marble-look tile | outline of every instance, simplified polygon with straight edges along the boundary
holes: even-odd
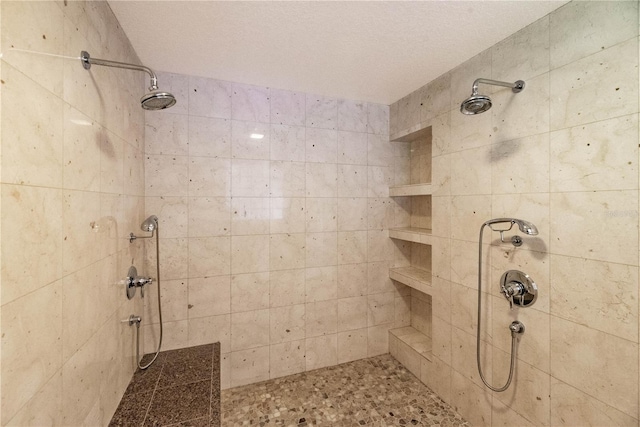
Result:
[[[313,128],[337,129],[338,110],[337,105],[337,99],[307,94],[306,97],[306,126]]]
[[[337,220],[338,230],[342,231],[363,230],[367,230],[367,210],[368,198],[339,198],[337,202],[338,216]]]
[[[491,95],[493,103],[491,110],[492,118],[492,141],[501,142],[538,134],[549,131],[549,102],[550,98],[549,89],[549,74],[545,73],[537,77],[527,80],[525,88],[521,93],[513,93],[511,89],[502,88]]]
[[[188,186],[188,195],[194,197],[229,197],[231,194],[231,161],[228,159],[217,159],[205,157],[189,157],[188,175],[189,179]]]
[[[368,197],[389,197],[389,187],[391,184],[391,174],[392,170],[390,167],[378,166],[368,166],[368,191],[367,193]]]
[[[421,370],[420,380],[435,392],[440,398],[446,402],[451,402],[451,367],[436,357],[431,360],[424,358],[421,361]]]
[[[220,315],[195,318],[188,319],[188,344],[184,344],[191,346],[220,342],[221,348],[225,351],[229,351],[231,347],[230,341],[231,331],[231,314]]]
[[[363,231],[353,231],[349,232],[338,232],[338,264],[352,264],[363,263],[367,261],[367,232]]]
[[[476,358],[477,347],[477,343],[475,334],[470,334],[456,327],[451,327],[451,365],[458,373],[463,375],[466,379],[470,380],[479,387],[484,387],[478,371]],[[481,342],[480,353],[483,373],[486,379],[492,379],[492,368],[498,368],[502,365],[496,365],[492,363],[493,360],[492,347],[483,341]]]
[[[189,277],[203,277],[230,274],[231,268],[231,239],[228,237],[209,237],[207,238],[193,238],[189,239],[188,252],[188,271]]]
[[[392,323],[394,320],[394,313],[395,293],[391,292],[386,292],[367,296],[367,304],[368,308],[367,321],[367,326],[375,326],[383,324]]]
[[[450,110],[451,82],[451,73],[446,73],[433,80],[426,85],[422,95],[420,111],[420,117],[421,121],[426,121],[434,118]]]
[[[529,82],[532,77],[538,76],[549,71],[549,16],[545,16],[529,25],[495,45],[492,49],[492,78],[497,80],[513,82],[517,80],[525,80],[526,86],[525,90],[529,90]]]
[[[550,146],[556,151],[555,144],[550,142],[549,133],[544,133],[523,138],[496,143],[490,147],[491,177],[491,188],[493,194],[500,194],[549,192],[550,179],[549,175],[550,165]],[[522,173],[521,167],[524,163],[528,167],[526,173]],[[576,151],[571,149],[573,157]],[[551,179],[552,186],[556,180]],[[551,155],[551,163],[555,157]]]
[[[232,156],[235,159],[245,159],[270,160],[270,125],[264,123],[249,121],[244,121],[232,120],[231,140]],[[257,135],[263,135],[259,139]]]
[[[551,425],[556,426],[576,426],[580,425],[601,426],[631,426],[638,425],[638,420],[590,396],[590,393],[583,392],[567,384],[552,377],[550,390],[551,400]]]
[[[340,164],[365,165],[367,164],[367,156],[365,155],[367,148],[367,134],[358,132],[339,131],[337,138],[337,162]]]
[[[478,238],[479,226],[485,221],[491,218],[491,197],[487,195],[470,195],[466,196],[455,196],[451,198],[451,238],[468,241],[477,242]]]
[[[325,232],[323,233],[306,233],[306,266],[309,267],[332,266],[337,264],[337,232]]]
[[[514,426],[525,427],[534,427],[535,425],[504,404],[499,399],[494,399],[492,402],[492,412],[491,414],[493,426],[508,427]]]
[[[630,159],[638,159],[638,116],[634,114],[552,132],[550,136],[551,157],[550,191],[556,192],[567,191],[587,191],[633,189],[638,187],[638,163]]]
[[[367,328],[367,334],[368,338],[367,347],[367,353],[368,357],[376,356],[381,354],[388,353],[389,349],[389,335],[388,331],[392,328],[392,324],[385,324],[370,327]]]
[[[43,188],[2,184],[2,217],[1,221],[2,237],[0,244],[2,251],[2,303],[7,304],[62,277],[62,245],[63,241],[62,224],[62,212],[63,200],[62,191]],[[35,252],[38,256],[34,257]]]
[[[231,83],[206,78],[189,76],[189,115],[231,119],[232,86]]]
[[[175,279],[181,279],[189,277],[189,268],[192,261],[195,263],[191,258],[191,254],[195,254],[200,252],[197,242],[192,242],[180,237],[179,239],[161,239],[160,244],[160,271],[162,279],[172,280]],[[147,241],[146,260],[147,269],[155,269],[156,263],[156,245],[155,241]]]
[[[450,142],[449,147],[452,152],[481,147],[489,145],[493,142],[493,135],[492,118],[491,114],[465,115],[458,112],[459,104],[452,111],[450,117]],[[460,99],[459,103],[470,96],[471,87],[471,83],[469,83],[468,93],[466,90],[464,97]],[[487,86],[483,86],[482,93],[487,94]]]
[[[1,381],[3,390],[12,390],[12,392],[3,396],[2,405],[3,422],[7,421],[17,414],[20,408],[36,394],[62,366],[62,284],[61,280],[4,305],[2,309],[2,337],[3,357]]]
[[[53,426],[62,424],[62,373],[60,369],[51,378],[9,421],[4,424],[13,427],[22,427]]]
[[[184,197],[159,197],[145,197],[145,206],[146,216],[155,215],[158,217],[159,227],[162,231],[162,238],[176,238],[187,237],[188,229],[188,199]]]
[[[416,125],[420,122],[420,116],[421,90],[419,89],[407,95],[398,101],[398,116],[397,131],[404,131]]]
[[[63,142],[64,106],[62,100],[40,86],[9,65],[5,63],[2,68],[2,105],[2,120],[12,126],[4,126],[2,134],[2,156],[1,160],[2,182],[61,188],[63,180]],[[38,99],[37,104],[31,101]]]
[[[231,118],[234,120],[240,120],[266,123],[270,123],[270,89],[265,87],[236,83],[232,83],[231,110]]]
[[[575,61],[634,37],[638,35],[638,6],[636,2],[577,2],[564,5],[550,14],[550,59],[552,68],[556,68]]]
[[[272,124],[270,130],[271,141],[270,146],[270,160],[305,162],[306,155],[305,132],[305,127]]]
[[[169,111],[173,114],[180,114],[187,115],[189,111],[189,76],[178,74],[163,72],[159,71],[155,71],[158,78],[158,83],[160,88],[173,94],[176,98],[177,102]],[[151,115],[154,112],[150,112],[147,114]]]
[[[305,263],[305,254],[304,250],[306,241],[304,233],[295,233],[291,234],[273,234],[270,236],[269,251],[269,270],[286,270],[300,268],[304,267]]]
[[[155,155],[187,155],[189,152],[189,117],[185,115],[172,114],[165,112],[158,112],[155,114],[146,116],[145,123],[145,153]]]
[[[488,426],[492,425],[491,410],[491,395],[489,391],[478,386],[452,368],[451,383],[451,397],[452,405],[455,410],[465,414],[466,419],[474,426]]]
[[[270,297],[269,293],[270,283],[270,276],[268,272],[262,273],[239,274],[231,276],[231,312],[235,313],[258,310],[269,308],[269,303]]]
[[[476,336],[478,324],[478,299],[477,290],[451,283],[451,324],[469,334]],[[485,342],[492,343],[492,296],[483,292],[481,308],[482,310],[481,339]]]
[[[432,158],[432,186],[433,196],[446,196],[451,194],[451,181],[452,179],[451,162],[452,155],[443,155]]]
[[[305,335],[305,304],[298,304],[289,306],[270,308],[270,344],[275,344],[304,339]]]
[[[144,423],[145,426],[167,425],[184,420],[195,419],[208,415],[211,383],[210,379],[189,384],[179,385],[159,390],[155,392]],[[181,397],[179,400],[175,399],[176,394]]]
[[[638,409],[638,344],[552,316],[550,329],[551,333],[551,373],[554,377],[637,419]],[[619,360],[627,360],[631,362],[620,365]]]
[[[232,313],[231,318],[231,350],[234,352],[269,345],[269,324],[270,320],[269,309],[258,310],[236,313]]]
[[[451,195],[467,195],[488,194],[491,192],[492,174],[491,176],[492,169],[489,164],[491,153],[489,147],[482,147],[478,148],[456,152],[451,154]]]
[[[231,121],[227,119],[193,116],[189,116],[188,121],[188,133],[189,155],[193,156],[223,158],[231,158]]]
[[[494,394],[494,398],[513,409],[537,426],[550,426],[550,375],[539,370],[535,367],[519,361],[517,375],[508,389],[501,393]],[[510,361],[510,353],[493,348],[493,384],[504,384],[508,376],[508,368]]]
[[[337,177],[338,183],[338,197],[364,197],[367,193],[367,166],[361,165],[338,165],[338,173]]]
[[[386,198],[371,198],[367,199],[368,204],[368,208],[365,208],[366,212],[366,225],[365,229],[372,230],[380,230],[398,226],[409,226],[410,222],[410,214],[411,198],[404,198],[396,197],[392,199]],[[362,213],[360,212],[353,213]]]
[[[337,103],[337,109],[338,113],[337,120],[337,126],[338,130],[344,131],[367,132],[367,103],[356,101],[340,99]]]
[[[294,126],[305,126],[305,94],[297,92],[275,89],[271,89],[270,99],[271,107],[270,113],[271,123]]]
[[[388,136],[389,134],[389,108],[387,105],[367,103],[367,133]]]
[[[100,191],[100,161],[101,155],[99,142],[101,133],[105,131],[99,125],[77,110],[65,105],[64,115],[63,168],[63,188],[90,191]]]
[[[337,200],[333,198],[313,198],[309,197],[305,199],[306,223],[306,232],[329,232],[337,230]]]
[[[270,231],[272,234],[289,233],[300,233],[305,232],[306,226],[306,215],[305,208],[306,202],[304,198],[271,198],[270,203]]]
[[[189,179],[189,158],[184,156],[150,155],[146,157],[145,166],[145,196],[187,196]]]
[[[551,314],[582,325],[632,341],[638,341],[638,268],[626,265],[568,257],[552,254],[551,261]],[[606,278],[606,286],[603,286],[602,278]]]
[[[294,269],[296,270],[270,271],[270,307],[290,306],[296,304],[300,304],[305,302],[305,269]]]
[[[511,231],[503,233],[508,243],[502,244],[514,249],[509,240],[512,235],[517,234],[521,236],[523,241],[523,249],[544,253],[549,251],[550,232],[549,205],[550,196],[546,193],[533,193],[525,194],[503,195],[497,195],[492,197],[492,217],[497,218],[512,217],[521,218],[534,224],[538,230],[538,235],[533,236],[525,235],[515,226]],[[486,243],[498,244],[500,238],[499,233],[495,233],[485,234]]]
[[[231,202],[231,230],[233,235],[269,234],[270,226],[270,199],[257,197],[251,198],[234,197]]]
[[[367,280],[366,285],[364,288],[368,294],[374,294],[390,292],[394,291],[396,288],[393,281],[389,278],[388,271],[391,266],[393,266],[393,262],[389,261],[383,261],[379,262],[371,262],[367,264]]]
[[[188,199],[188,233],[189,237],[204,237],[229,235],[232,230],[230,199],[223,197],[193,197]]]
[[[337,266],[329,266],[325,267],[307,268],[305,275],[305,301],[309,302],[331,300],[337,298]]]
[[[306,370],[308,371],[337,364],[337,337],[336,333],[331,335],[323,336],[305,339]]]
[[[268,197],[270,193],[270,162],[263,160],[255,160],[233,159],[231,167],[231,189],[233,197]]]
[[[231,285],[229,276],[213,276],[215,277],[197,278],[190,278],[188,282],[188,314],[189,318],[195,318],[226,314],[231,313]]]
[[[363,296],[366,295],[367,289],[367,264],[350,264],[348,265],[338,265],[338,275],[337,279],[338,283],[338,287],[337,294],[338,298],[343,298]]]
[[[391,261],[394,257],[394,242],[388,238],[389,236],[388,230],[382,230],[371,230],[367,231],[367,259],[369,262],[382,261]]]
[[[550,106],[550,129],[555,130],[634,113],[638,112],[638,71],[637,66],[628,66],[628,58],[638,58],[638,39],[634,38],[554,70],[550,74],[550,91],[553,95]]]
[[[272,161],[270,164],[270,193],[271,197],[304,197],[306,193],[306,165],[302,162],[280,162]]]
[[[336,334],[337,330],[337,321],[338,317],[337,310],[338,305],[337,300],[334,299],[330,300],[312,302],[305,304],[305,337],[308,338],[324,335]],[[308,350],[307,351],[307,357],[309,357]]]
[[[367,328],[347,331],[337,333],[337,355],[338,363],[344,363],[364,358],[367,356]]]
[[[627,249],[638,245],[637,221],[638,191],[623,191],[558,193],[552,193],[550,197],[551,235],[556,237],[550,243],[550,252],[556,254],[580,257],[591,259],[637,265],[639,257]]]
[[[336,197],[337,193],[337,165],[333,164],[313,163],[306,163],[306,193],[307,197]]]
[[[305,371],[306,366],[305,353],[305,342],[302,338],[301,340],[287,342],[276,344],[270,346],[270,378],[272,379],[290,375]]]
[[[270,262],[269,251],[269,235],[250,235],[248,236],[233,236],[231,239],[231,272],[235,274],[268,271]]]
[[[367,297],[363,296],[357,296],[359,297],[343,298],[338,300],[338,331],[340,332],[365,328],[367,325],[367,314],[368,312]]]

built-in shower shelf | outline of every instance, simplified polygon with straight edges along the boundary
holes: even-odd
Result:
[[[412,227],[405,227],[401,228],[393,228],[389,230],[389,237],[396,239],[429,245],[432,245],[432,230],[428,229]]]
[[[407,196],[419,196],[432,195],[432,184],[428,183],[421,183],[419,184],[415,184],[396,186],[389,188],[389,192],[391,197]]]
[[[430,271],[410,266],[406,267],[389,268],[389,278],[426,294],[431,295],[432,293],[432,274]]]
[[[389,346],[391,355],[398,360],[415,375],[419,374],[421,370],[422,360],[432,361],[432,342],[431,338],[413,327],[408,326],[389,330]]]

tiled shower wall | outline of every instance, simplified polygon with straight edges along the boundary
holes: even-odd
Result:
[[[396,148],[388,139],[388,106],[384,106],[182,75],[161,74],[160,86],[176,94],[179,104],[163,113],[146,115],[146,213],[159,215],[163,314],[165,333],[163,346],[167,349],[220,341],[222,354],[222,387],[232,387],[388,352],[388,328],[409,324],[407,290],[401,285],[395,285],[388,279],[388,269],[402,253],[388,237],[388,228],[401,212],[388,197]],[[147,352],[157,346],[158,322],[155,291],[151,290],[144,316],[152,321],[145,326]],[[150,241],[148,271],[155,266],[155,249]],[[249,138],[252,133],[265,135],[262,139]]]
[[[87,50],[94,56],[128,62],[139,61],[106,2],[0,2],[1,19],[1,151],[1,281],[1,347],[1,425],[107,425],[134,371],[134,330],[119,321],[143,310],[140,298],[128,302],[120,282],[132,262],[142,268],[142,245],[130,244],[125,236],[142,222],[144,196],[143,148],[144,116],[138,101],[146,84],[143,73],[94,67],[88,73],[77,60],[19,52],[15,48],[78,58],[80,50]]]
[[[638,234],[639,144],[638,1],[622,2],[571,2],[393,104],[389,117],[392,136],[411,127],[433,126],[433,275],[433,362],[422,363],[421,379],[476,425],[638,425],[638,320]],[[478,230],[484,221],[498,217],[519,217],[535,223],[541,234],[525,238],[521,248],[500,243],[498,234],[485,231],[483,270],[482,356],[486,378],[494,385],[504,385],[509,369],[510,336],[507,326],[517,317],[527,328],[520,341],[516,379],[505,393],[493,393],[483,386],[476,369],[477,285]],[[537,282],[540,294],[533,308],[509,310],[508,304],[499,293],[499,278],[507,269],[521,269]],[[488,113],[466,117],[459,112],[460,102],[469,96],[474,79],[481,77],[510,81],[525,79],[527,87],[517,95],[506,89],[483,85],[480,92],[491,94],[494,106]]]

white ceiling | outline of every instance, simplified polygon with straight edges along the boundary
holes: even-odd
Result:
[[[155,70],[200,76],[343,98],[390,104],[555,9],[567,1],[244,1],[140,1],[110,0],[110,5],[143,63]]]

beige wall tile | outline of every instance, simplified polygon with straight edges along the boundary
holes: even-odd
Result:
[[[269,271],[269,235],[252,235],[250,236],[233,236],[231,239],[231,273],[236,274],[254,272]]]
[[[337,364],[337,334],[330,334],[332,335],[321,336],[313,338],[307,338],[305,341],[306,369],[307,371]]]
[[[164,111],[160,111],[155,114],[150,114],[145,117],[145,153],[156,155],[178,155],[183,156],[189,154],[189,117],[185,115],[172,114]]]
[[[306,194],[306,168],[305,163],[293,162],[280,162],[272,161],[270,164],[270,193],[272,197],[304,197]]]
[[[431,360],[422,357],[421,364],[421,371],[420,380],[435,392],[442,399],[447,402],[451,402],[451,367],[436,357]]]
[[[231,83],[200,77],[189,76],[189,114],[196,116],[227,118],[231,118],[231,102],[232,90]]]
[[[305,128],[298,126],[291,126],[276,124],[272,124],[270,130],[271,139],[270,148],[270,159],[274,160],[304,162],[306,149],[305,140]],[[272,105],[274,101],[272,98]]]
[[[270,160],[270,125],[265,123],[260,123],[253,121],[245,121],[231,120],[231,146],[232,158],[237,159],[245,159]],[[254,133],[256,135],[263,135],[262,138],[253,138]]]
[[[460,103],[470,95],[472,85],[475,79],[480,78],[488,78],[491,74],[491,64],[492,54],[491,50],[485,50],[454,69],[450,72],[451,76],[451,110],[459,111]],[[486,89],[483,93],[491,94]],[[478,115],[477,118],[485,116],[483,115]],[[452,118],[456,116],[458,114],[453,114]]]
[[[454,408],[458,411],[465,414],[466,419],[475,426],[487,426],[492,424],[491,414],[492,410],[491,403],[491,395],[488,389],[479,387],[456,371],[452,369],[451,392],[451,397]]]
[[[367,130],[367,103],[358,101],[344,100],[338,100],[338,128],[339,130],[366,132]]]
[[[189,277],[195,277],[219,276],[231,273],[231,257],[230,253],[231,241],[231,237],[207,237],[203,238],[193,238],[189,239],[189,249],[188,253],[189,259]]]
[[[305,302],[305,269],[293,269],[295,270],[273,271],[270,272],[270,307],[275,307],[288,306]]]
[[[273,308],[270,309],[270,343],[275,344],[292,341],[300,340],[305,337],[305,304],[297,304],[288,306]]]
[[[306,232],[328,232],[337,230],[337,199],[333,198],[308,198],[305,199],[306,207]]]
[[[187,156],[147,155],[145,163],[145,196],[187,196],[189,179],[188,175],[189,165]]]
[[[306,266],[310,267],[329,266],[337,264],[337,255],[336,251],[337,245],[337,232],[328,232],[324,233],[306,233]]]
[[[503,141],[491,146],[491,182],[493,194],[505,194],[549,192],[549,175],[550,163],[549,148],[550,144],[548,132],[509,141]],[[526,173],[522,173],[521,167],[524,163],[528,166]],[[553,155],[551,158],[553,163]]]
[[[367,319],[367,326],[375,326],[383,324],[392,323],[394,320],[394,316],[395,292],[385,292],[387,293],[374,294],[367,297],[368,312]]]
[[[460,195],[485,194],[490,193],[491,185],[491,169],[487,165],[490,155],[490,151],[487,146],[478,148],[456,152],[451,154],[451,195]]]
[[[338,307],[337,300],[332,300],[312,302],[305,304],[305,337],[309,338],[317,336],[335,334],[337,330],[338,313],[337,309]]]
[[[337,159],[337,131],[330,129],[323,129],[307,128],[305,134],[305,158],[306,162],[321,163],[336,163]]]
[[[212,343],[216,342],[220,342],[221,348],[221,353],[226,353],[230,351],[231,347],[230,341],[231,333],[231,316],[228,314],[188,319],[188,346],[194,346]]]
[[[231,360],[230,365],[230,387],[236,387],[262,381],[269,379],[269,368],[270,364],[269,351],[269,346],[268,346],[239,351],[232,352],[230,356]]]
[[[306,367],[305,348],[305,340],[292,341],[276,344],[270,346],[270,378],[277,378],[305,371]]]
[[[364,198],[338,198],[337,205],[338,212],[337,225],[339,231],[362,230],[367,230],[367,207],[368,199]]]
[[[367,328],[363,329],[339,332],[337,336],[337,349],[338,363],[344,363],[355,360],[361,359],[367,357]]]
[[[388,135],[389,133],[389,106],[380,104],[367,103],[367,132],[371,134]]]
[[[366,295],[367,289],[367,264],[350,264],[348,265],[338,265],[337,280],[337,294],[338,298],[356,297]]]
[[[342,164],[363,165],[367,165],[367,157],[363,154],[367,149],[367,134],[358,132],[338,131],[337,148],[337,163]]]
[[[231,276],[231,312],[234,313],[264,309],[269,308],[270,294],[269,295],[270,283],[270,274],[267,272],[261,273],[239,274]]]
[[[232,313],[231,318],[231,350],[234,352],[241,350],[249,349],[269,345],[269,308],[263,310],[259,310],[237,313]]]
[[[305,122],[305,102],[306,104],[305,94],[296,92],[275,89],[271,88],[271,122],[298,126],[304,126]]]
[[[62,424],[62,371],[58,370],[51,378],[38,392],[34,397],[21,408],[16,415],[7,422],[2,421],[5,425],[15,427],[24,427],[28,426],[33,427],[49,425],[53,426]]]
[[[255,160],[233,159],[231,167],[231,180],[232,184],[231,189],[233,197],[268,197],[270,189],[270,162],[265,160]]]
[[[189,177],[188,194],[193,197],[229,197],[231,189],[230,185],[231,181],[231,161],[228,159],[223,159],[204,157],[195,157],[191,156],[189,159]]]
[[[306,242],[305,234],[300,233],[294,234],[272,234],[270,237],[270,246],[269,257],[270,255],[269,268],[272,270],[284,270],[302,268],[305,264],[305,252],[304,250]]]
[[[234,197],[231,202],[231,230],[233,235],[269,234],[270,226],[270,198],[236,198]],[[220,209],[219,212],[224,212],[224,209]]]
[[[389,335],[388,331],[392,328],[393,324],[382,324],[384,325],[369,326],[367,329],[367,334],[368,338],[367,345],[368,349],[367,352],[367,356],[370,357],[386,353],[388,352],[389,344]]]
[[[305,274],[305,298],[306,302],[333,300],[337,298],[337,267],[333,266],[327,267],[307,268]]]
[[[367,314],[368,310],[367,301],[367,297],[359,297],[343,298],[338,300],[338,330],[339,332],[365,328],[367,325]]]
[[[189,115],[188,122],[189,155],[192,157],[197,156],[215,158],[231,158],[231,121],[224,118],[214,118]],[[174,106],[169,112],[173,111]]]
[[[631,416],[637,419],[638,409],[638,373],[637,369],[638,351],[637,344],[552,316],[550,328],[551,334],[550,340],[551,374],[556,378],[565,382]],[[629,364],[620,365],[619,360],[629,360]],[[592,343],[599,343],[595,347]]]
[[[305,232],[306,224],[306,208],[305,210],[306,200],[303,198],[270,198],[270,231],[272,234],[287,233],[300,233]]]
[[[237,211],[237,207],[230,207],[231,200],[229,198],[217,197],[194,197],[188,199],[188,233],[189,237],[196,237],[219,236],[229,235],[233,231],[235,234],[235,227],[236,221],[232,222],[231,217],[236,218],[236,215],[230,214],[230,210]]]
[[[184,197],[148,197],[144,199],[145,205],[145,209],[147,216],[155,214],[158,218],[159,226],[163,238],[183,238],[188,236],[188,199]]]
[[[315,163],[306,163],[306,197],[337,197],[337,165],[333,164]]]
[[[314,128],[336,129],[337,125],[337,99],[308,94],[306,96],[306,126]]]

